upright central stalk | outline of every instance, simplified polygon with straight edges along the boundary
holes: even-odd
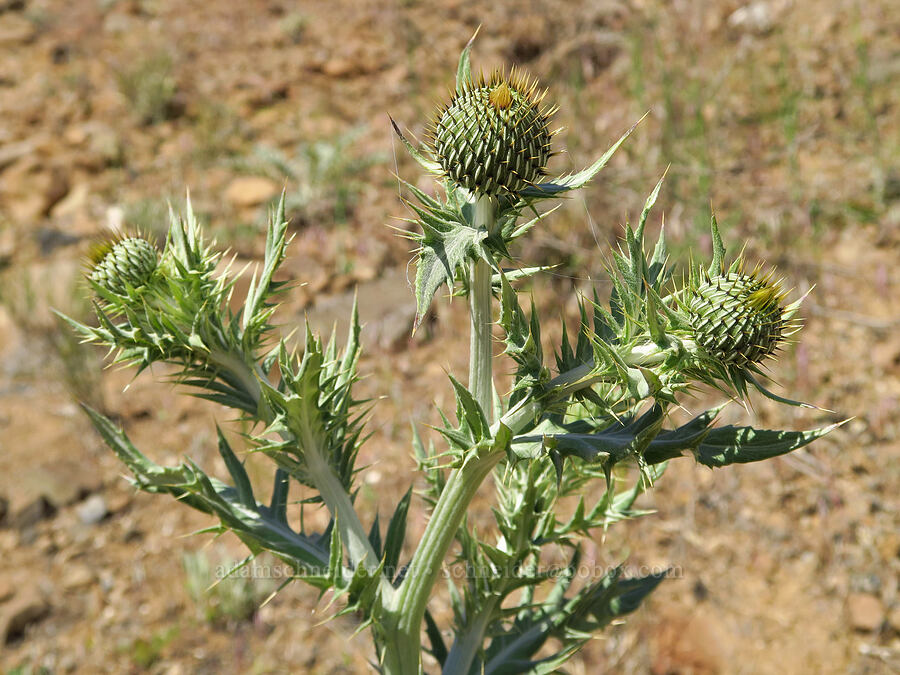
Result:
[[[390,604],[397,622],[393,627],[391,648],[385,656],[384,672],[390,675],[416,675],[421,672],[421,658],[420,635],[427,603],[442,568],[443,562],[464,518],[470,503],[485,478],[504,455],[502,451],[476,456],[474,449],[461,466],[451,473],[432,514],[431,518],[408,567],[406,576]]]
[[[492,344],[491,287],[492,271],[489,264],[481,258],[470,261],[469,291],[470,319],[470,351],[469,388],[474,398],[478,402],[489,421],[493,420]],[[475,203],[474,224],[475,229],[485,228],[489,233],[493,229],[496,217],[496,207],[493,199],[487,195],[481,195]]]
[[[420,637],[426,607],[448,552],[466,515],[469,505],[483,482],[493,468],[505,455],[503,451],[479,450],[473,447],[467,453],[460,466],[451,472],[436,504],[430,520],[408,567],[406,576],[394,595],[386,602],[387,610],[385,624],[390,649],[385,649],[383,671],[389,675],[415,675],[421,672],[421,656]],[[470,346],[469,388],[488,420],[493,421],[492,341],[492,313],[491,266],[481,258],[471,261],[469,272]],[[496,203],[490,196],[482,195],[475,202],[473,228],[491,232],[496,222]]]

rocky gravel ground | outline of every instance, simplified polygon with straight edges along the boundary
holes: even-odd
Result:
[[[278,315],[289,330],[307,317],[319,331],[341,323],[358,288],[366,329],[360,395],[377,398],[360,464],[370,465],[357,501],[368,515],[389,510],[413,479],[408,422],[436,423],[432,404],[451,403],[445,372],[466,373],[467,343],[462,303],[439,299],[433,319],[411,340],[410,245],[387,226],[406,227],[395,174],[429,188],[392,136],[387,114],[422,138],[433,106],[450,88],[458,52],[479,24],[475,66],[521,65],[541,80],[560,109],[558,172],[587,164],[647,110],[650,114],[593,186],[569,202],[515,253],[526,263],[559,265],[533,282],[536,304],[551,316],[575,317],[574,291],[605,291],[602,258],[628,216],[635,218],[648,192],[669,165],[653,229],[663,213],[676,260],[707,254],[710,203],[733,248],[777,268],[796,295],[816,286],[804,306],[805,329],[772,369],[786,393],[837,412],[784,410],[757,400],[749,412],[733,404],[723,418],[771,427],[804,428],[854,416],[854,420],[809,448],[767,463],[711,472],[677,461],[644,504],[656,514],[617,526],[587,551],[596,564],[666,565],[677,571],[639,612],[591,642],[567,670],[573,673],[880,673],[900,671],[900,166],[900,14],[893,0],[850,3],[837,0],[482,2],[443,1],[178,3],[167,0],[0,0],[0,556],[0,666],[10,673],[194,673],[367,672],[371,648],[349,620],[322,623],[324,606],[310,589],[292,584],[259,609],[278,582],[263,578],[203,594],[217,567],[243,557],[237,541],[187,535],[212,523],[167,499],[133,492],[75,402],[83,400],[115,417],[139,446],[160,462],[187,457],[220,472],[212,422],[227,423],[228,413],[158,381],[167,374],[102,370],[102,355],[63,332],[49,308],[87,316],[81,261],[93,242],[119,227],[164,234],[168,201],[180,209],[186,190],[214,236],[243,263],[261,258],[266,205],[285,188],[295,236],[284,274],[299,283]],[[250,458],[253,476],[268,481],[267,465]],[[702,392],[685,406],[697,410],[714,395]],[[419,502],[410,529],[420,531],[425,521]],[[438,597],[434,613],[448,616]]]

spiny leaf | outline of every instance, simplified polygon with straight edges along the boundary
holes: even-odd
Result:
[[[441,172],[440,164],[435,161],[428,158],[405,137],[392,117],[389,117],[393,128],[399,139],[409,153],[424,169],[430,173],[437,174]]]
[[[660,179],[646,201],[640,217],[637,233],[637,238],[642,240],[644,233],[645,225],[650,211],[654,205],[657,199],[668,169],[668,167]]]
[[[444,283],[452,284],[457,270],[463,267],[480,242],[488,236],[485,230],[478,230],[459,224],[453,229],[439,235],[435,234],[426,238],[419,255],[415,286],[417,309],[414,330],[420,325],[425,316],[436,291]]]
[[[411,486],[399,502],[389,523],[385,540],[384,553],[384,566],[390,575],[397,575],[400,555],[405,538],[407,517],[412,491]]]
[[[724,271],[724,262],[726,250],[720,233],[714,212],[711,216],[711,232],[713,252],[713,258],[707,272],[708,276],[713,277],[721,275]]]
[[[711,429],[694,452],[696,460],[700,463],[710,467],[719,467],[737,463],[747,463],[760,461],[785,454],[804,446],[836,429],[849,420],[844,421],[808,431],[788,431],[762,430],[746,427],[727,426]]]
[[[264,264],[258,282],[254,274],[254,282],[248,292],[243,313],[243,327],[245,331],[257,317],[260,310],[267,299],[271,297],[278,288],[272,281],[274,273],[284,260],[288,222],[285,216],[285,194],[283,190],[278,204],[269,215],[269,223],[267,231]]]
[[[649,113],[647,113],[637,122],[593,164],[578,173],[566,175],[550,181],[522,190],[519,194],[524,198],[544,198],[553,197],[568,191],[582,187],[588,183],[609,161],[617,150]]]
[[[458,94],[464,92],[467,85],[472,82],[472,78],[470,58],[471,49],[480,29],[479,25],[461,53],[459,58],[456,77],[456,91]]]
[[[234,482],[238,497],[241,503],[251,508],[256,508],[256,501],[254,497],[251,483],[242,463],[237,458],[224,436],[220,428],[217,423],[216,428],[218,440],[218,449]]]
[[[273,481],[273,490],[269,508],[269,511],[276,520],[286,525],[287,523],[287,515],[286,511],[289,488],[288,472],[283,469],[277,468],[275,474]]]
[[[489,424],[480,406],[468,389],[459,382],[451,375],[450,379],[456,396],[458,421],[461,426],[469,430],[474,441],[478,442],[485,439],[489,436]]]

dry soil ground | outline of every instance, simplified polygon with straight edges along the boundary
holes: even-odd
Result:
[[[805,306],[806,329],[773,369],[787,393],[837,411],[835,415],[787,410],[758,401],[751,415],[733,406],[730,419],[798,429],[855,414],[857,419],[808,449],[768,463],[712,472],[677,461],[645,503],[656,515],[621,525],[592,553],[598,561],[675,566],[681,578],[667,581],[640,611],[593,642],[568,667],[572,673],[880,673],[900,670],[900,440],[900,11],[895,0],[616,1],[468,2],[457,0],[174,2],[167,0],[0,0],[0,557],[0,666],[11,672],[149,672],[170,673],[365,672],[371,648],[346,620],[321,625],[312,591],[291,585],[259,612],[240,603],[270,590],[264,580],[205,598],[188,591],[184,559],[214,567],[242,554],[235,541],[183,536],[211,522],[166,498],[131,493],[117,462],[94,434],[73,400],[85,400],[117,417],[138,445],[160,461],[187,456],[218,472],[211,422],[227,414],[142,375],[122,394],[131,374],[101,370],[101,355],[77,344],[58,327],[47,307],[86,314],[77,272],[91,241],[118,223],[160,233],[168,198],[179,204],[187,186],[215,236],[244,262],[260,258],[264,204],[286,184],[296,233],[285,275],[302,282],[279,316],[290,327],[307,313],[322,328],[346,312],[350,289],[360,284],[367,325],[362,394],[385,397],[374,407],[361,463],[372,464],[358,501],[369,514],[389,508],[412,480],[408,422],[436,422],[432,404],[451,401],[444,371],[466,373],[462,305],[439,298],[435,320],[413,340],[407,339],[413,302],[405,281],[410,246],[385,226],[404,214],[393,171],[415,182],[420,174],[391,137],[387,113],[421,136],[433,105],[449,89],[458,51],[480,23],[476,65],[519,64],[541,79],[561,108],[558,170],[584,165],[648,109],[651,114],[598,180],[516,251],[524,262],[561,265],[533,283],[538,304],[552,316],[573,311],[572,292],[603,284],[602,255],[667,166],[671,165],[653,226],[663,213],[677,259],[707,254],[709,205],[713,204],[732,247],[776,267],[798,294],[816,286]],[[418,502],[412,531],[425,522]]]

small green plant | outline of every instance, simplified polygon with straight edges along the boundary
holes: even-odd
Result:
[[[240,566],[240,561],[223,558],[213,566],[205,550],[183,555],[183,566],[185,570],[187,591],[206,622],[213,624],[239,623],[251,619],[267,596],[274,590],[263,580],[239,574],[229,574],[230,570]]]
[[[301,42],[309,24],[309,19],[307,15],[301,12],[294,11],[288,13],[279,21],[278,26],[281,31],[292,43],[297,44]]]
[[[619,521],[642,515],[635,502],[663,476],[668,462],[686,455],[708,468],[754,462],[788,453],[830,432],[836,424],[809,431],[777,431],[716,424],[721,405],[677,425],[670,413],[698,385],[713,387],[733,399],[746,400],[752,391],[789,405],[803,405],[768,392],[763,365],[797,329],[796,310],[772,276],[759,270],[747,272],[740,256],[729,264],[716,222],[712,220],[713,259],[674,281],[662,233],[650,253],[644,247],[645,226],[663,183],[661,179],[646,201],[636,227],[626,225],[624,244],[609,257],[610,301],[581,297],[581,321],[574,334],[563,325],[554,355],[544,354],[541,318],[520,304],[520,281],[540,271],[539,267],[508,268],[516,243],[553,211],[541,208],[590,183],[635,128],[628,130],[602,157],[581,172],[545,179],[552,147],[551,115],[535,86],[520,75],[471,76],[468,45],[460,57],[455,94],[436,114],[431,142],[419,148],[396,131],[413,158],[437,178],[442,190],[435,197],[404,181],[410,196],[418,261],[415,285],[418,326],[442,285],[469,299],[471,361],[466,385],[451,375],[456,417],[441,412],[440,450],[414,434],[414,448],[431,517],[417,542],[406,529],[413,488],[401,496],[385,529],[376,517],[367,527],[354,505],[367,406],[352,394],[358,375],[360,329],[354,309],[344,347],[306,331],[301,348],[293,351],[272,324],[278,298],[287,288],[275,276],[288,246],[284,196],[270,215],[264,262],[254,274],[240,310],[234,310],[235,277],[204,238],[189,202],[184,217],[172,216],[166,245],[153,256],[144,244],[114,244],[91,272],[98,327],[70,321],[82,337],[116,351],[116,361],[144,369],[160,361],[180,368],[180,381],[200,396],[236,410],[249,423],[251,448],[274,462],[272,497],[264,503],[223,431],[218,431],[218,449],[231,477],[226,484],[188,460],[177,466],[159,466],[138,450],[111,420],[88,408],[96,429],[130,470],[137,489],[165,494],[219,519],[210,532],[234,532],[250,550],[246,564],[266,550],[288,565],[294,576],[341,601],[336,614],[355,613],[374,638],[377,668],[388,675],[420,673],[432,662],[444,673],[549,673],[565,662],[595,633],[637,608],[666,575],[666,570],[628,578],[621,566],[598,574],[581,566],[582,542]],[[476,530],[467,519],[473,498],[490,475],[495,486],[494,533]],[[439,626],[428,606],[440,577],[446,576],[453,610],[451,626]],[[322,503],[332,518],[323,531],[307,530],[301,513],[312,503]],[[494,373],[502,357],[514,367],[510,391],[496,391]],[[300,485],[317,495],[299,502],[300,525],[289,523],[287,506]],[[495,326],[504,355],[493,356]],[[569,555],[562,565],[553,565],[560,550]]]
[[[52,675],[52,671],[44,666],[35,667],[28,663],[24,663],[6,671],[7,675]]]
[[[85,344],[57,317],[50,313],[49,308],[52,304],[64,306],[70,314],[87,321],[92,316],[92,308],[84,293],[83,279],[76,272],[55,292],[47,290],[57,285],[50,281],[50,275],[64,275],[65,271],[47,269],[46,274],[38,275],[27,273],[17,278],[10,272],[0,277],[0,306],[4,307],[32,346],[33,352],[41,354],[38,367],[54,377],[67,391],[72,398],[102,410],[105,409],[100,373],[102,361],[95,349]]]
[[[135,665],[144,669],[149,669],[162,658],[163,652],[170,642],[178,636],[179,631],[178,627],[174,626],[156,632],[147,638],[139,638],[121,647],[120,651],[127,653]]]
[[[130,103],[135,113],[144,124],[156,124],[172,117],[175,111],[175,97],[177,90],[177,83],[174,77],[172,60],[168,53],[162,50],[151,54],[118,71],[117,76],[120,91]]]
[[[333,138],[299,144],[292,155],[264,145],[256,145],[251,156],[237,161],[236,165],[241,171],[267,177],[278,182],[286,182],[285,212],[289,219],[303,223],[328,222],[342,223],[346,221],[353,209],[355,201],[364,188],[360,175],[370,166],[382,162],[383,158],[376,154],[357,156],[352,151],[353,145],[359,136],[359,130],[352,130]]]

